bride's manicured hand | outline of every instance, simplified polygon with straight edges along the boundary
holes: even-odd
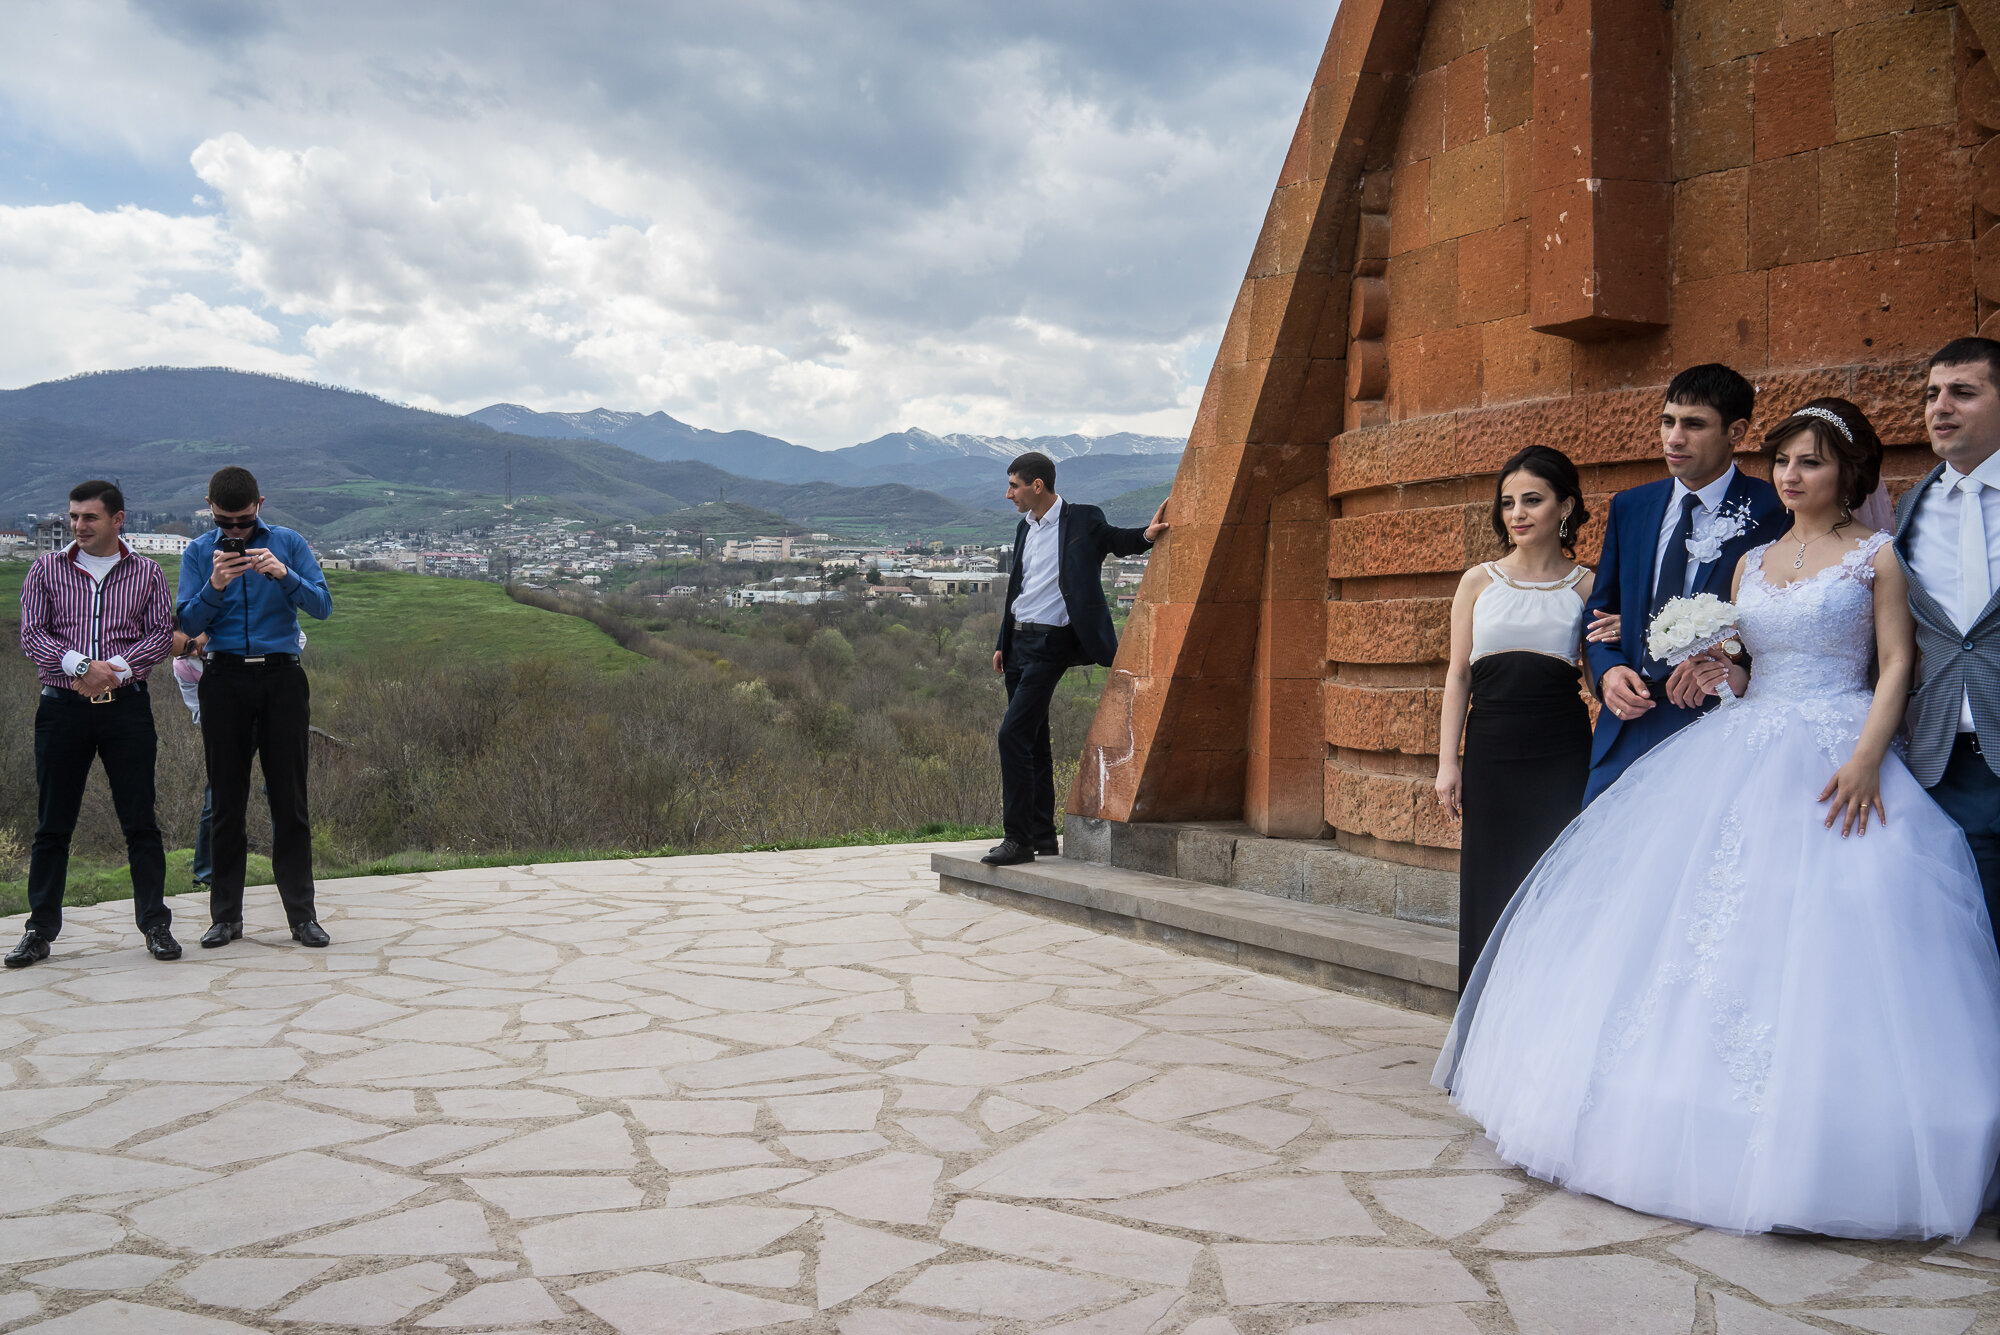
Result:
[[[1700,708],[1707,697],[1719,694],[1719,684],[1728,677],[1730,662],[1719,647],[1684,662],[1673,670],[1666,685],[1669,700],[1684,708]]]
[[[1845,814],[1841,835],[1865,834],[1871,816],[1886,825],[1887,815],[1880,796],[1879,764],[1872,764],[1856,756],[1840,767],[1819,796],[1821,802],[1832,802],[1825,824],[1828,829]]]
[[[1455,821],[1462,817],[1462,773],[1456,764],[1441,762],[1435,784],[1437,800],[1446,817]]]
[[[1585,637],[1588,642],[1597,643],[1617,643],[1621,638],[1622,617],[1618,614],[1600,610],[1589,623]]]

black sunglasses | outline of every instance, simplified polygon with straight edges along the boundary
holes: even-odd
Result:
[[[257,516],[254,512],[247,515],[230,517],[226,516],[214,516],[215,526],[220,529],[249,529],[254,528],[257,522]]]

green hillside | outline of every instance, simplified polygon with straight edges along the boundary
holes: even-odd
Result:
[[[427,576],[335,570],[327,572],[334,604],[332,617],[324,623],[302,617],[311,655],[372,656],[413,655],[445,665],[455,661],[505,661],[547,656],[605,671],[620,671],[647,660],[626,650],[590,622],[513,602],[499,584]],[[0,562],[0,625],[17,622],[20,587],[29,566],[24,562]],[[158,558],[172,583],[178,576],[178,558]]]

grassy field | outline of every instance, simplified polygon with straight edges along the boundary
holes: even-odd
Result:
[[[503,661],[527,657],[555,657],[609,671],[623,670],[643,661],[586,621],[513,602],[498,583],[424,576],[337,570],[327,572],[334,613],[326,623],[302,617],[311,652],[365,655],[410,652],[429,657]],[[0,619],[12,620],[28,565],[23,562],[0,562]],[[158,558],[172,584],[178,576],[178,557]]]

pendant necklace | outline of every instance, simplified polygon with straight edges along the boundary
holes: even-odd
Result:
[[[1794,570],[1802,570],[1803,562],[1809,543],[1831,535],[1844,525],[1844,520],[1842,524],[1837,525],[1826,534],[1809,540],[1800,538],[1800,550],[1794,562]]]

